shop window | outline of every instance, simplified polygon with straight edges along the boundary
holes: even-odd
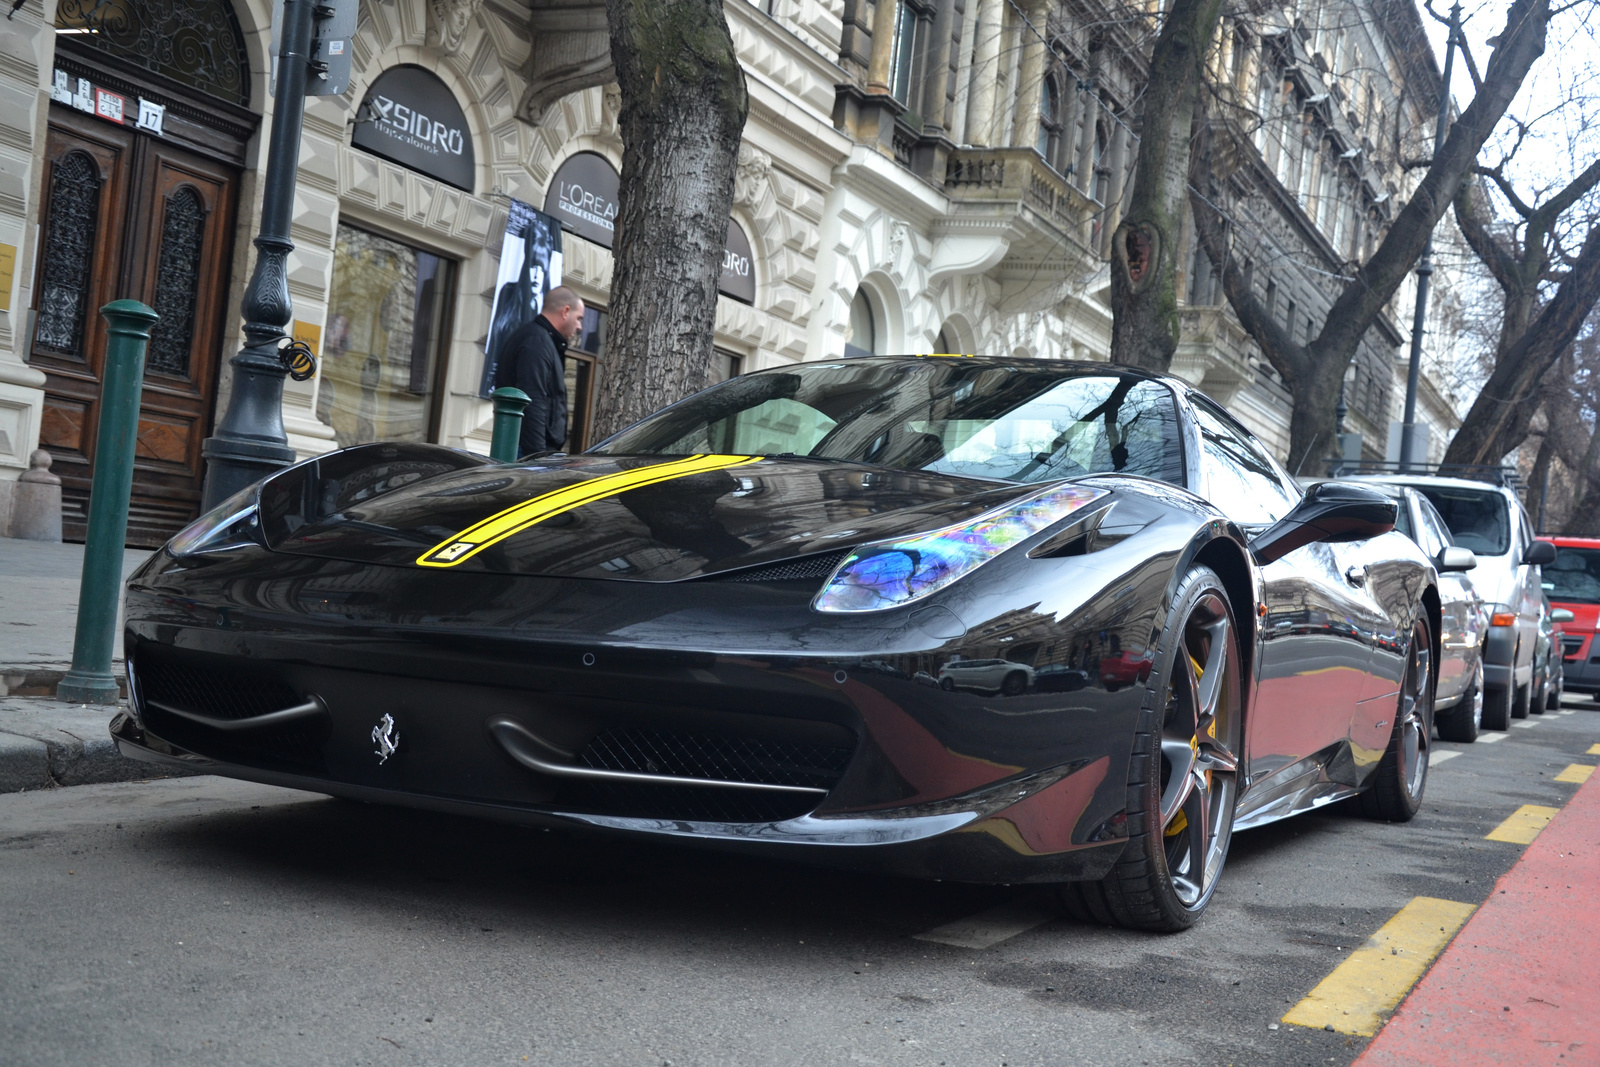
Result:
[[[870,356],[876,353],[876,326],[873,311],[864,289],[859,288],[850,306],[849,332],[846,341],[844,354],[848,357]]]
[[[582,326],[577,337],[569,346],[564,363],[568,408],[568,433],[566,447],[567,452],[579,452],[591,445],[592,408],[600,361],[604,355],[607,314],[606,310],[586,305]]]
[[[316,416],[333,429],[339,447],[380,440],[436,441],[448,311],[452,304],[454,263],[429,252],[341,223],[337,235],[332,289],[318,380]]]
[[[741,371],[742,357],[736,354],[720,349],[715,349],[710,374],[710,385],[739,376]]]

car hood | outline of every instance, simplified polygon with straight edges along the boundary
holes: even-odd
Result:
[[[342,506],[321,518],[267,522],[267,542],[274,551],[377,564],[431,569],[659,582],[684,580],[817,557],[799,574],[750,572],[749,578],[823,575],[843,552],[857,544],[955,523],[1039,489],[1035,486],[805,459],[722,456],[677,457],[580,455],[448,471]]]

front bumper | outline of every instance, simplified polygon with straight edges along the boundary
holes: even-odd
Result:
[[[1569,657],[1563,655],[1564,685],[1567,691],[1586,693],[1600,693],[1600,649],[1591,634],[1567,635],[1582,638],[1581,642],[1577,642],[1574,654]]]
[[[972,660],[1037,641],[1077,650],[1117,633],[1125,650],[1152,632],[1151,614],[1129,611],[1129,590],[1062,610],[1008,608],[1003,633],[987,624],[941,635],[949,620],[906,612],[874,620],[818,620],[803,595],[788,604],[769,590],[740,585],[631,587],[587,580],[482,578],[259,556],[253,564],[167,581],[157,566],[129,583],[126,641],[136,717],[118,719],[112,734],[129,757],[334,795],[546,824],[658,836],[915,876],[978,882],[1043,882],[1101,878],[1126,842],[1127,763],[1144,687],[1114,688],[1095,678],[1072,692],[1037,684],[1020,693],[947,692],[925,681],[956,655]],[[568,780],[523,761],[495,724],[508,722],[543,741],[548,758],[568,766],[652,771],[659,756],[675,776],[696,759],[682,745],[717,737],[709,778],[725,779],[730,744],[815,792],[775,796],[750,790]],[[219,726],[293,704],[310,714],[265,730]],[[635,762],[619,766],[596,747],[619,739]],[[673,752],[650,751],[665,736]],[[964,618],[983,608],[958,603]]]

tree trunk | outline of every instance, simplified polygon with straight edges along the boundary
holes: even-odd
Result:
[[[1178,244],[1187,192],[1193,124],[1207,50],[1220,20],[1221,0],[1174,0],[1155,47],[1144,94],[1134,188],[1127,211],[1112,239],[1111,291],[1113,318],[1111,361],[1163,373],[1169,369],[1180,333],[1176,286]]]
[[[746,84],[719,0],[607,0],[612,58],[621,91],[620,130],[624,147],[604,369],[595,406],[596,435],[606,436],[706,385],[712,360],[717,291],[732,200],[737,152],[748,109]]]

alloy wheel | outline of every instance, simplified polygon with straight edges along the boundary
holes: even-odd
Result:
[[[1414,797],[1420,793],[1427,766],[1431,744],[1432,679],[1431,670],[1432,650],[1429,643],[1429,631],[1427,626],[1419,623],[1414,630],[1411,650],[1402,684],[1399,710],[1400,749],[1402,772],[1408,793]]]
[[[1231,831],[1231,815],[1237,784],[1240,725],[1232,693],[1227,692],[1234,664],[1229,664],[1231,620],[1219,595],[1207,592],[1196,604],[1184,626],[1182,653],[1174,665],[1160,744],[1163,763],[1160,814],[1168,870],[1178,900],[1190,907],[1205,899],[1223,864]]]

